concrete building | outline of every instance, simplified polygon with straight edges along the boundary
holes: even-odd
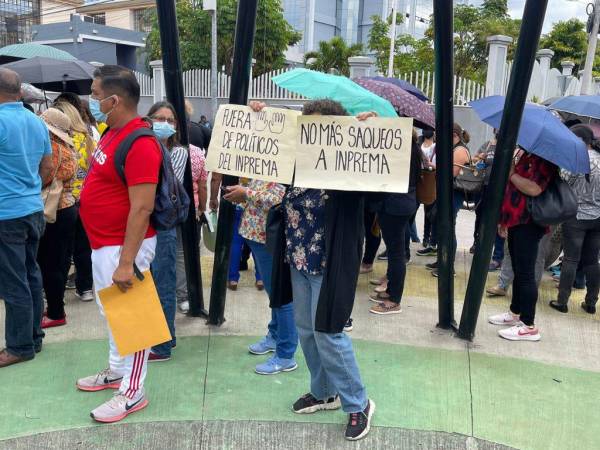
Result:
[[[77,8],[77,13],[88,16],[93,18],[96,23],[112,27],[116,27],[139,32],[149,32],[151,28],[151,23],[149,19],[149,10],[155,7],[155,2],[151,0],[110,0],[112,1],[93,2],[87,3]]]
[[[118,64],[136,70],[145,71],[145,33],[95,23],[87,16],[72,14],[67,22],[50,23],[34,26],[32,32],[33,43],[49,45],[68,52],[77,58],[89,62],[99,62],[105,64]]]
[[[389,17],[395,2],[399,12],[404,18],[403,22],[399,24],[397,32],[401,34],[409,34],[417,38],[422,38],[429,25],[430,17],[433,12],[433,0],[282,0],[285,17],[292,26],[303,34],[302,41],[296,46],[288,51],[287,56],[289,61],[301,61],[304,53],[316,49],[320,41],[326,41],[336,36],[342,36],[349,44],[356,43],[367,44],[370,30],[373,24],[372,16]],[[455,4],[469,4],[469,0],[455,0]]]
[[[30,40],[31,29],[33,25],[40,23],[40,19],[41,9],[40,0],[13,0],[9,1],[3,0],[0,3],[0,47],[13,44],[23,43]]]

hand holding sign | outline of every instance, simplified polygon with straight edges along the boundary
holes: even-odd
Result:
[[[219,173],[287,184],[291,183],[293,172],[297,130],[296,121],[299,113],[291,110],[265,108],[263,103],[252,102],[251,107],[235,105],[223,105],[218,109],[207,159],[207,169]]]

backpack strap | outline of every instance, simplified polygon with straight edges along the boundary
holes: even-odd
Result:
[[[126,137],[119,145],[114,155],[114,163],[118,176],[120,177],[124,184],[126,184],[125,171],[125,164],[127,156],[135,140],[143,136],[156,137],[154,133],[150,128],[142,127],[135,130]]]

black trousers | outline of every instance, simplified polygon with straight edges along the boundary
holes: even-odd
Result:
[[[78,294],[82,294],[83,292],[92,290],[93,282],[91,255],[91,249],[89,241],[80,217],[78,213],[75,229],[73,245],[73,261],[75,266],[76,276],[75,281]],[[67,274],[69,268],[67,266]]]
[[[522,322],[526,325],[530,326],[534,325],[536,305],[538,297],[538,290],[535,279],[535,268],[538,251],[539,243],[545,233],[545,229],[533,223],[508,228],[508,246],[512,262],[514,275],[513,286],[513,294],[510,309],[513,313],[519,315]]]
[[[372,233],[372,228],[377,216],[376,212],[370,212],[365,206],[364,215],[365,237],[365,249],[362,262],[364,264],[371,265],[374,261],[381,242],[381,235],[377,236]]]
[[[577,271],[581,269],[585,275],[587,291],[585,300],[588,305],[595,306],[597,302],[600,288],[600,266],[598,262],[598,257],[600,250],[600,219],[590,220],[581,220],[573,219],[563,224],[563,234],[564,256],[561,271],[558,300],[560,304],[567,304],[575,281]]]
[[[387,292],[390,296],[390,300],[396,303],[401,303],[406,275],[406,250],[405,246],[406,236],[406,229],[411,216],[396,216],[385,213],[379,213],[378,216],[384,242],[386,246],[388,258],[388,266],[387,270],[388,286]]]
[[[43,285],[47,302],[47,314],[50,319],[57,320],[65,317],[64,304],[64,295],[70,260],[78,213],[76,205],[58,210],[55,224],[48,223],[43,236],[40,241],[37,259],[42,273]]]

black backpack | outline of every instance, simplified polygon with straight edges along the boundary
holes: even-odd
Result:
[[[189,212],[190,200],[183,186],[176,177],[173,169],[169,152],[163,144],[157,140],[162,152],[162,162],[159,174],[159,181],[157,187],[155,201],[154,210],[151,216],[151,221],[155,229],[160,230],[169,230],[186,221]],[[119,145],[114,156],[114,161],[116,172],[126,185],[125,170],[125,162],[129,151],[135,140],[143,136],[148,136],[156,138],[154,132],[149,128],[143,127],[135,130],[126,137]]]

